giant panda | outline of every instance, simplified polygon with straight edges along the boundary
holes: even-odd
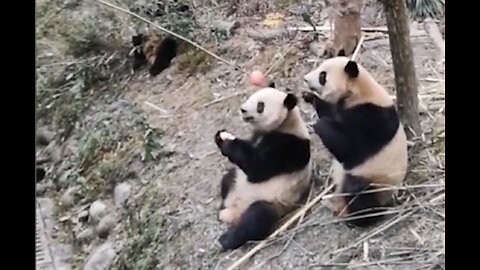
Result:
[[[334,214],[349,218],[347,224],[357,226],[364,227],[374,224],[383,218],[385,213],[379,213],[394,204],[392,188],[402,184],[406,175],[408,161],[407,138],[392,99],[387,92],[372,76],[364,67],[346,57],[335,57],[326,60],[317,68],[304,76],[305,82],[313,92],[305,92],[301,95],[305,101],[313,105],[318,115],[319,120],[314,126],[314,130],[326,148],[334,156],[332,178],[336,193],[342,193],[346,196],[333,197],[331,206]],[[382,188],[387,191],[379,192],[376,188]]]
[[[176,57],[179,47],[179,42],[174,38],[169,36],[162,38],[160,38],[154,35],[148,36],[139,34],[132,37],[132,44],[135,48],[133,52],[133,70],[136,70],[147,63],[150,64],[149,70],[150,76],[155,76],[159,74],[164,70],[170,66],[172,59]]]
[[[293,94],[284,92],[271,87],[265,87],[252,94],[240,107],[242,118],[253,127],[253,133],[250,139],[239,139],[225,130],[218,131],[215,136],[215,141],[222,154],[234,165],[221,179],[221,193],[222,203],[219,213],[219,220],[229,225],[228,230],[218,239],[224,250],[237,249],[250,240],[263,240],[269,235],[282,217],[304,202],[308,194],[312,170],[312,164],[310,150],[310,135],[297,106],[297,97]]]

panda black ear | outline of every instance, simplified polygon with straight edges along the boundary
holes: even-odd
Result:
[[[354,78],[358,77],[359,71],[359,70],[358,66],[356,62],[349,60],[344,69],[346,73],[350,78]]]
[[[283,104],[288,110],[292,110],[297,104],[297,97],[293,94],[289,93],[284,100]]]
[[[346,56],[345,51],[346,50],[342,49],[338,52],[337,56]]]
[[[270,82],[269,87],[271,88],[275,88],[275,83],[274,82]]]

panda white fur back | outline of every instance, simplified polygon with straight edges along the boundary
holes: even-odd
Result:
[[[335,185],[335,193],[347,193],[352,195],[332,199],[334,214],[358,216],[348,223],[359,226],[368,226],[379,220],[378,212],[393,204],[392,191],[374,192],[359,194],[364,191],[401,185],[406,175],[408,162],[407,139],[393,102],[387,91],[361,66],[345,57],[336,57],[324,61],[318,68],[307,74],[304,78],[310,89],[319,93],[320,97],[312,93],[304,93],[303,97],[305,101],[312,104],[315,108],[319,117],[319,121],[314,126],[315,133],[320,137],[325,146],[334,157],[332,179]],[[371,217],[359,218],[360,215],[370,215]]]
[[[310,135],[297,106],[297,98],[292,94],[288,94],[270,87],[258,90],[243,103],[240,109],[244,120],[252,125],[254,131],[252,137],[248,140],[239,139],[224,130],[218,131],[215,140],[223,155],[227,157],[235,166],[228,171],[224,176],[221,184],[222,208],[219,213],[219,219],[230,225],[229,229],[221,236],[219,240],[224,249],[236,249],[251,240],[260,240],[266,238],[275,226],[278,220],[301,203],[308,193],[311,176],[312,164],[310,153]]]

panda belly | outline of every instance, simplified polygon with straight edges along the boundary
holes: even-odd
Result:
[[[272,203],[280,214],[282,215],[301,200],[302,196],[309,187],[311,172],[311,161],[306,168],[298,172],[276,176],[264,182],[258,183],[250,183],[247,179],[247,177],[243,171],[237,168],[235,183],[231,190],[224,201],[225,208],[219,212],[219,218],[224,222],[230,224],[236,224],[242,215],[248,208],[251,204],[257,201],[267,201]]]
[[[380,185],[395,186],[402,184],[406,174],[408,161],[407,140],[402,126],[400,124],[399,128],[389,144],[385,147],[376,155],[369,159],[361,165],[349,171],[350,174],[361,176],[367,179],[371,179],[372,182]]]
[[[402,184],[407,172],[408,154],[406,143],[406,136],[401,125],[391,142],[377,154],[360,165],[350,170],[345,170],[340,162],[334,159],[332,163],[332,181],[335,186],[335,193],[342,193],[344,181],[347,174],[361,177],[371,183],[378,184],[380,189],[382,185],[387,186],[398,186]],[[329,207],[335,215],[340,215],[345,213],[346,203],[342,196],[334,196],[330,201]],[[391,198],[391,192],[380,192],[376,193],[379,200],[382,204]]]

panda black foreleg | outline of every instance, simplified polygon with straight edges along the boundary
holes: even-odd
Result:
[[[349,217],[356,217],[346,222],[350,225],[361,227],[366,227],[374,224],[381,220],[384,216],[380,215],[376,215],[360,218],[360,216],[376,214],[380,213],[384,209],[381,209],[390,205],[382,205],[379,199],[377,192],[371,192],[374,189],[366,179],[356,176],[350,174],[346,174],[342,187],[341,193],[347,193],[352,195],[345,196],[345,203],[347,206],[347,212],[349,213]],[[370,192],[364,193],[369,190]]]
[[[303,99],[308,103],[312,104],[315,109],[317,113],[318,117],[324,117],[324,116],[328,117],[332,117],[334,113],[335,109],[335,104],[333,104],[321,99],[316,95],[314,93],[308,92],[304,92],[302,95]]]
[[[340,163],[344,163],[348,157],[349,149],[351,150],[347,135],[339,123],[330,118],[321,118],[313,127],[315,132],[320,138],[325,146],[329,151]]]
[[[255,163],[254,158],[253,149],[249,142],[244,140],[238,139],[232,140],[224,140],[220,147],[222,154],[228,158],[230,162],[236,165],[249,176],[250,169]]]
[[[280,217],[276,210],[269,202],[263,201],[257,201],[250,205],[248,209],[242,214],[238,224],[232,226],[218,239],[224,250],[232,250],[240,247],[252,240],[263,240],[271,233]]]

